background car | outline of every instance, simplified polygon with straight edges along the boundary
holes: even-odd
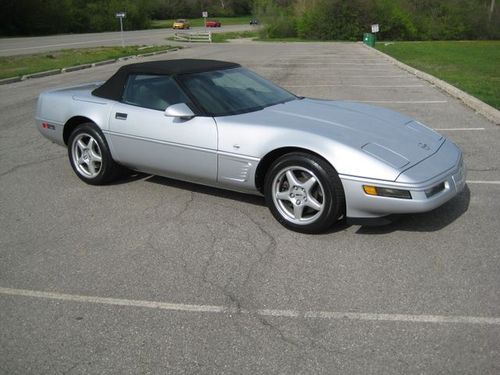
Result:
[[[87,184],[100,185],[113,181],[123,166],[133,170],[226,189],[264,196],[271,212],[280,223],[293,230],[308,233],[323,232],[343,217],[371,220],[392,214],[425,212],[440,206],[458,194],[465,187],[465,172],[461,149],[445,137],[410,117],[389,109],[353,102],[300,98],[236,63],[211,60],[182,59],[139,63],[123,66],[104,83],[96,83],[44,92],[39,97],[35,123],[42,135],[67,148],[70,163],[77,176]]]
[[[257,25],[259,24],[259,20],[255,18],[254,18],[250,20],[249,24],[252,25]]]
[[[221,23],[219,21],[215,20],[207,20],[206,23],[206,27],[221,27]]]
[[[172,26],[173,29],[189,29],[190,27],[190,25],[188,21],[184,19],[179,19],[175,21]]]

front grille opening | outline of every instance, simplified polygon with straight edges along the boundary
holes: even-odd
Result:
[[[445,183],[443,182],[431,188],[426,190],[425,193],[427,197],[428,198],[429,198],[439,193],[445,189]]]

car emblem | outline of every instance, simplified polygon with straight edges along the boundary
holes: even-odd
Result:
[[[429,151],[431,150],[429,146],[427,144],[419,142],[418,145],[421,148],[425,150]]]

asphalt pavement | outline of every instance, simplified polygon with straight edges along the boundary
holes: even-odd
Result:
[[[37,95],[43,90],[106,79],[125,62],[0,86],[0,374],[152,373],[165,374],[496,374],[500,373],[500,258],[499,254],[500,202],[500,128],[434,87],[386,61],[383,57],[357,43],[239,43],[197,45],[150,59],[213,58],[239,62],[300,95],[372,103],[401,111],[442,132],[462,148],[468,171],[466,191],[431,213],[406,216],[382,228],[341,225],[322,235],[305,235],[286,230],[275,221],[261,198],[140,174],[112,185],[99,187],[85,185],[72,172],[65,149],[44,139],[35,128],[33,118]]]
[[[0,38],[0,56],[6,56],[30,54],[53,51],[63,49],[96,47],[103,46],[112,46],[121,45],[122,39],[121,31],[113,32],[73,34],[63,34],[39,37],[22,37]],[[214,33],[250,30],[255,26],[247,25],[230,25],[217,28],[192,27],[188,30],[174,30],[169,28],[162,29],[123,31],[123,40],[125,45],[159,45],[172,44],[172,41],[167,41],[167,38],[171,37],[177,32],[199,32],[208,30]]]

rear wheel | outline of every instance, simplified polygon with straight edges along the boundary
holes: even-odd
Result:
[[[343,188],[337,173],[331,165],[322,159],[310,154],[296,152],[282,156],[273,163],[266,174],[264,190],[267,204],[275,218],[284,226],[295,231],[306,233],[320,233],[327,229],[342,216],[345,210],[345,200]]]
[[[101,185],[110,182],[117,177],[121,167],[116,164],[112,158],[106,141],[99,130],[91,123],[85,123],[77,127],[70,136],[68,143],[68,154],[71,165],[74,171],[80,179],[89,184],[96,185]]]

